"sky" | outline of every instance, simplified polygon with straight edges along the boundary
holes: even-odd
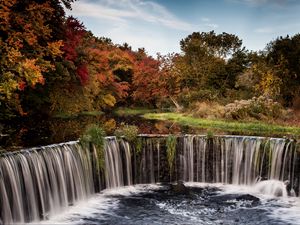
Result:
[[[127,43],[135,50],[143,46],[149,54],[154,56],[158,53],[165,54],[175,52],[180,53],[180,47],[179,42],[193,32],[207,32],[213,30],[217,33],[224,32],[234,34],[243,40],[243,44],[247,49],[256,51],[265,49],[266,44],[280,36],[293,35],[300,33],[300,0],[78,0],[72,5],[73,10],[66,13],[75,17],[82,21],[85,26],[88,30],[92,31],[95,36],[102,37],[107,37],[117,44]]]

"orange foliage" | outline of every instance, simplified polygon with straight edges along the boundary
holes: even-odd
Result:
[[[24,4],[24,11],[17,11],[12,8],[19,4],[23,4],[15,0],[7,0],[0,3],[0,28],[4,35],[0,40],[0,49],[3,55],[0,65],[2,69],[3,73],[13,73],[15,76],[8,79],[13,79],[20,84],[15,86],[13,82],[8,83],[4,80],[1,80],[0,87],[0,95],[4,98],[11,96],[14,91],[20,90],[24,90],[26,86],[34,87],[38,83],[44,84],[43,73],[53,68],[53,59],[63,53],[60,50],[62,43],[61,41],[51,41],[51,30],[47,24],[49,17],[54,11],[48,2],[40,4],[33,1],[29,3]],[[4,84],[8,85],[11,84],[11,88],[3,87]],[[10,91],[3,92],[4,89]]]

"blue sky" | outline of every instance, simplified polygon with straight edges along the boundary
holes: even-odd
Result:
[[[111,38],[114,43],[121,44],[126,42],[136,49],[143,46],[149,54],[154,55],[158,52],[165,54],[172,52],[180,52],[179,41],[195,31],[204,32],[215,30],[216,33],[226,32],[238,35],[243,41],[244,46],[250,50],[261,50],[265,47],[267,43],[279,36],[293,35],[300,32],[300,0],[77,0],[73,5],[73,10],[68,12],[68,14],[78,18],[83,22],[87,29],[92,31],[97,36],[103,36]]]

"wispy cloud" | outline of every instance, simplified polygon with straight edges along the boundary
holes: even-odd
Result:
[[[206,22],[210,22],[211,20],[212,19],[205,17],[203,17],[202,16],[201,21]]]
[[[298,31],[300,27],[300,23],[296,22],[295,23],[283,24],[271,26],[268,26],[260,27],[254,30],[255,33],[266,34],[277,34],[282,33],[280,34],[285,34],[292,33],[289,31],[294,30]]]
[[[209,29],[216,29],[220,26],[218,24],[212,23],[206,23],[203,25]]]
[[[239,3],[244,3],[251,6],[256,6],[269,5],[284,6],[297,3],[297,0],[226,0],[229,1]]]
[[[212,22],[210,18],[206,17],[202,17],[201,19],[201,23],[202,22],[204,23],[202,24],[204,28],[212,29],[216,29],[220,26],[217,24]]]
[[[267,34],[271,34],[275,32],[275,30],[273,28],[269,27],[261,27],[263,28],[258,28],[253,31],[256,33]]]
[[[161,5],[157,3],[149,1],[135,0],[100,0],[96,1],[86,0],[87,1],[82,0],[74,4],[72,14],[75,16],[83,16],[114,21],[117,22],[126,23],[126,21],[131,19],[139,21],[143,21],[161,25],[170,28],[180,30],[189,31],[193,30],[194,26],[193,25],[178,18]]]

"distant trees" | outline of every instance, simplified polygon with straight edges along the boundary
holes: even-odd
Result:
[[[300,97],[300,34],[290,37],[289,36],[276,38],[276,40],[271,42],[267,45],[267,49],[266,62],[269,67],[273,69],[273,76],[275,80],[278,84],[280,91],[280,95],[283,100],[287,105],[291,105],[296,97]]]
[[[195,32],[183,39],[180,43],[182,54],[177,58],[175,67],[177,72],[181,78],[182,98],[189,102],[198,99],[213,99],[219,96],[224,96],[227,88],[233,88],[235,83],[236,77],[244,67],[244,62],[241,56],[244,56],[244,49],[241,48],[242,42],[237,36],[225,33],[217,34],[213,31],[209,32]]]
[[[300,54],[300,35],[298,34],[292,37],[287,36],[285,37],[280,37],[269,43],[264,51],[256,53],[249,53],[248,58],[249,66],[245,68],[243,75],[239,76],[238,86],[252,86],[248,90],[252,89],[252,95],[263,95],[280,101],[287,106],[292,106],[295,99],[300,96],[300,66],[299,62]]]

